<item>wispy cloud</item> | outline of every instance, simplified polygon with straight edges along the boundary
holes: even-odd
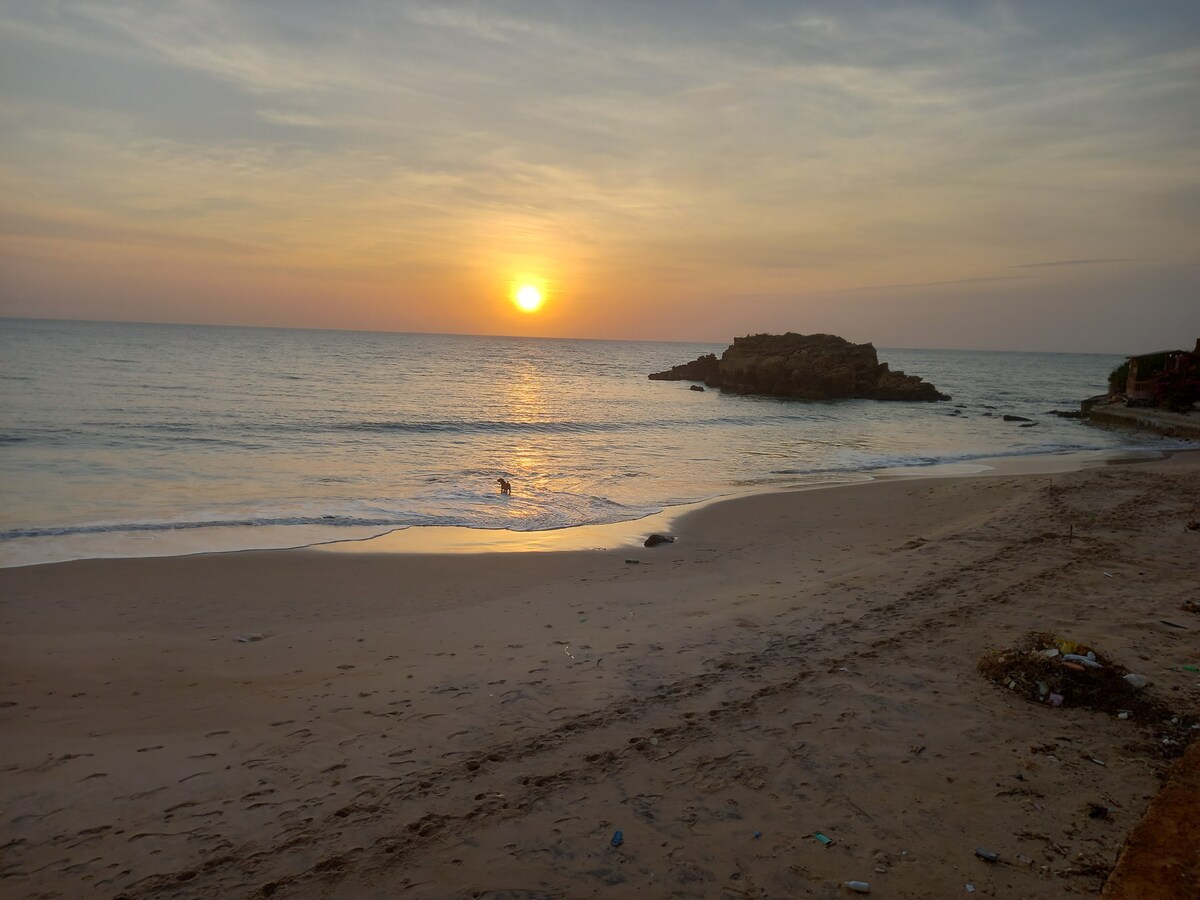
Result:
[[[872,292],[905,289],[977,284],[994,282],[1009,281],[1029,277],[1027,276],[979,276],[966,278],[937,281],[884,284],[863,286],[845,289],[842,293]]]
[[[1151,261],[1143,258],[1101,258],[1099,259],[1082,259],[1060,260],[1012,265],[1007,268],[1022,269],[1052,267],[1079,266],[1102,265],[1122,263],[1135,263]]]

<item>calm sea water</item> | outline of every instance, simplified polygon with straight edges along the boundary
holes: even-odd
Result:
[[[0,565],[80,556],[153,554],[166,536],[190,538],[195,547],[283,546],[433,524],[533,530],[634,519],[673,505],[757,486],[856,480],[867,470],[1018,454],[1170,446],[1160,438],[1110,432],[1044,414],[1051,409],[1074,409],[1081,398],[1100,392],[1118,356],[881,349],[880,358],[953,394],[952,403],[794,402],[688,390],[687,383],[650,382],[646,374],[721,349],[724,345],[566,340],[0,319]],[[1025,429],[997,418],[1006,412],[1035,418],[1039,425]],[[512,498],[500,498],[494,481],[502,475],[515,485]]]

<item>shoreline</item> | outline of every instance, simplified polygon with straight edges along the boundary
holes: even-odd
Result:
[[[345,530],[351,533],[330,534],[329,525],[245,526],[129,534],[120,532],[67,536],[56,541],[53,552],[24,538],[0,549],[0,569],[44,565],[91,559],[137,559],[310,549],[337,552],[420,553],[555,552],[578,550],[610,550],[640,545],[646,533],[669,531],[675,522],[697,510],[734,499],[768,493],[830,489],[897,478],[916,479],[1026,473],[1045,474],[1129,461],[1133,462],[1192,452],[1187,448],[1152,449],[1130,448],[1023,454],[835,473],[811,473],[818,476],[840,476],[836,479],[811,483],[783,482],[727,491],[694,501],[668,506],[655,513],[610,523],[573,525],[553,529],[522,531],[461,525],[401,526],[381,533],[376,526],[354,526]]]
[[[986,897],[1027,898],[1096,892],[1169,765],[1159,733],[1100,713],[1030,704],[980,678],[973,666],[983,652],[1042,629],[1088,644],[1149,678],[1154,695],[1189,715],[1200,705],[1200,683],[1184,666],[1200,663],[1200,621],[1179,606],[1196,588],[1196,534],[1181,527],[1198,513],[1200,454],[1180,453],[1165,459],[1053,473],[886,479],[831,490],[769,491],[712,504],[679,520],[680,542],[650,549],[532,553],[417,554],[274,551],[126,560],[89,560],[0,570],[3,676],[0,719],[11,738],[0,762],[6,856],[0,879],[14,891],[114,896],[467,897],[490,891],[527,891],[526,896],[716,896],[725,888],[781,896],[841,897],[844,880],[867,880],[888,896],[955,896],[970,882]],[[1001,855],[1000,866],[974,857],[980,845]],[[810,837],[817,830],[835,840],[827,849]],[[1088,817],[1089,803],[1109,810],[1101,820]]]

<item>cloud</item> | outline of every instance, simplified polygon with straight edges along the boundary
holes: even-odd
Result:
[[[559,263],[599,295],[654,290],[660,277],[683,297],[744,287],[744,296],[904,291],[1030,279],[1134,262],[1150,265],[1195,261],[1200,240],[1195,147],[1200,145],[1193,90],[1200,81],[1200,23],[1195,5],[1088,3],[731,4],[719,2],[324,3],[313,0],[173,4],[79,0],[65,4],[12,4],[0,9],[0,212],[44,222],[89,223],[73,240],[114,235],[136,247],[157,231],[215,254],[221,242],[259,248],[274,265],[304,269],[315,256],[346,272],[390,266],[401,285],[407,271],[485,272],[514,260]]]
[[[1029,276],[978,276],[966,278],[938,281],[873,285],[849,288],[842,293],[885,291],[901,289],[936,287],[959,285],[969,285],[993,282],[1009,281]]]
[[[1106,258],[1104,259],[1083,259],[1061,260],[1022,264],[1010,266],[1007,268],[1020,269],[1054,267],[1100,265],[1123,263],[1149,262],[1150,260],[1139,258]]]

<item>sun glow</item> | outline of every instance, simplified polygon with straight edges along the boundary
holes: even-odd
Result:
[[[513,295],[513,302],[517,308],[526,313],[532,313],[537,311],[544,305],[544,299],[541,290],[533,284],[526,283],[518,286]]]

